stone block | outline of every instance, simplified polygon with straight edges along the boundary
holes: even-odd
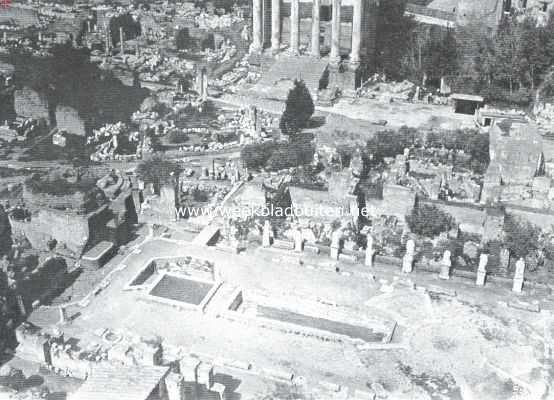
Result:
[[[375,400],[376,398],[376,393],[373,391],[369,391],[355,390],[353,400]]]
[[[430,292],[445,295],[452,297],[456,297],[457,296],[457,292],[455,290],[441,287],[439,286],[434,285],[430,285],[427,289],[429,293]]]
[[[213,385],[214,381],[214,378],[213,365],[207,363],[201,362],[198,367],[197,370],[197,383],[206,385],[207,388],[209,388]]]
[[[357,261],[357,257],[354,255],[343,254],[339,254],[338,259],[341,261],[345,261],[351,263],[356,263]]]
[[[507,303],[508,307],[526,311],[535,312],[540,312],[540,307],[539,303],[531,303],[519,301],[515,301],[517,302],[509,302]]]

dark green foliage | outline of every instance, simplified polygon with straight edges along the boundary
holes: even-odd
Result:
[[[269,170],[274,171],[307,164],[313,160],[315,149],[312,143],[309,140],[299,139],[292,143],[286,143],[277,148],[275,152],[271,156],[267,162],[266,167]]]
[[[307,127],[310,119],[313,114],[315,109],[310,93],[308,89],[303,81],[295,80],[293,88],[289,92],[285,109],[281,117],[280,124],[280,128],[283,134],[290,136],[291,138],[298,134],[301,130]]]
[[[390,130],[378,131],[376,135],[367,141],[367,150],[369,154],[373,155],[373,159],[376,161],[381,161],[386,157],[394,157],[399,154],[402,154],[405,147],[411,147],[416,141],[417,132],[414,128],[402,127],[398,131]]]
[[[244,146],[241,150],[241,161],[245,167],[253,169],[257,169],[264,168],[267,162],[273,153],[278,147],[279,143],[269,141],[267,142],[257,143]]]
[[[417,147],[424,146],[428,148],[439,148],[443,147],[449,150],[462,150],[467,154],[471,155],[471,169],[478,173],[483,173],[486,169],[489,163],[489,136],[473,129],[469,129],[430,131],[419,131],[413,128],[402,127],[398,130],[386,130],[375,133],[375,136],[367,141],[367,153],[373,156],[374,162],[380,162],[386,157],[394,157],[397,155],[402,154],[405,148]]]
[[[548,70],[554,63],[554,13],[550,15],[545,25],[538,24],[534,17],[516,18],[512,16],[504,16],[500,22],[497,31],[492,31],[478,18],[467,17],[465,23],[457,26],[455,30],[432,30],[415,28],[413,22],[402,14],[404,0],[395,0],[381,3],[379,25],[377,32],[377,67],[392,79],[409,79],[419,82],[426,75],[428,85],[437,86],[441,77],[447,77],[454,91],[458,91],[482,95],[487,102],[505,106],[515,105],[527,106],[532,102],[535,90],[543,81]]]
[[[148,90],[126,86],[110,72],[101,70],[89,61],[89,51],[85,49],[76,49],[69,45],[56,45],[50,51],[53,57],[35,57],[26,53],[13,53],[9,55],[8,62],[14,65],[16,71],[14,79],[17,86],[26,86],[46,95],[52,110],[59,104],[75,108],[83,119],[86,126],[94,128],[109,122],[127,121],[132,113],[138,109],[143,100],[148,94]]]
[[[160,155],[155,155],[151,158],[143,161],[138,165],[136,172],[146,184],[153,184],[155,188],[159,188],[164,184],[171,182],[181,170],[179,164],[173,161],[165,159]],[[173,172],[174,176],[171,175]]]
[[[433,237],[438,235],[442,232],[447,232],[455,226],[455,222],[453,218],[435,206],[424,204],[413,209],[412,214],[405,217],[412,232],[427,237]]]
[[[538,249],[539,245],[539,238],[540,230],[532,224],[512,215],[507,215],[504,224],[504,240],[505,246],[509,249],[512,256],[516,258],[525,257],[532,252]]]
[[[411,43],[410,39],[414,30],[417,25],[412,17],[406,16],[405,11],[407,0],[389,0],[380,2],[378,11],[376,35],[376,60],[377,68],[389,78],[394,79],[402,79],[401,69],[402,61],[410,47]]]
[[[245,167],[255,169],[266,168],[270,170],[278,170],[307,164],[312,161],[315,149],[311,141],[306,138],[300,138],[294,142],[267,142],[252,144],[245,146],[241,149],[241,159]]]
[[[0,256],[6,255],[11,248],[12,241],[11,234],[11,225],[9,221],[8,215],[3,206],[0,204]]]
[[[176,144],[184,143],[189,139],[188,134],[183,132],[184,131],[174,129],[169,133],[168,138],[169,143]]]
[[[211,49],[209,50],[214,50],[215,48],[215,38],[213,33],[208,33],[203,39],[201,43],[201,46],[202,50]]]
[[[175,37],[175,45],[178,50],[188,50],[193,48],[195,43],[194,42],[190,35],[189,30],[188,28],[181,28],[177,33]]]
[[[116,45],[120,42],[120,27],[123,28],[124,36],[124,40],[129,40],[135,38],[141,34],[141,28],[140,23],[133,18],[130,14],[124,14],[119,16],[115,17],[110,20],[109,28],[112,41],[113,44]]]

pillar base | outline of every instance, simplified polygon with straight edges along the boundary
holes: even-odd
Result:
[[[340,56],[336,56],[334,57],[330,57],[329,59],[329,63],[333,66],[338,67],[341,63],[341,58]]]
[[[361,64],[360,60],[352,60],[351,58],[348,65],[350,70],[355,71],[356,71],[359,69]]]

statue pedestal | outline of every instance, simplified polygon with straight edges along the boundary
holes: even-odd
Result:
[[[339,248],[335,247],[331,247],[330,258],[334,260],[338,260],[339,256]]]
[[[517,293],[521,293],[522,292],[523,282],[523,278],[514,278],[513,283],[512,291]]]
[[[372,267],[373,262],[373,258],[374,254],[373,252],[366,252],[365,262],[365,266]]]
[[[441,268],[439,276],[439,278],[445,280],[449,280],[450,278],[450,272],[451,266],[449,265],[441,264]]]
[[[407,255],[403,256],[402,271],[404,273],[411,273],[413,269],[413,257],[411,257]]]
[[[476,281],[476,285],[479,286],[484,286],[485,284],[486,276],[486,272],[478,271],[477,274]]]

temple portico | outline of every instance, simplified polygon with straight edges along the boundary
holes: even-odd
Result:
[[[375,7],[377,0],[253,0],[253,18],[252,46],[254,51],[260,52],[269,47],[274,55],[284,50],[293,55],[310,55],[315,57],[328,56],[330,65],[337,65],[346,59],[355,69],[364,60],[369,61],[373,53],[375,36]]]

